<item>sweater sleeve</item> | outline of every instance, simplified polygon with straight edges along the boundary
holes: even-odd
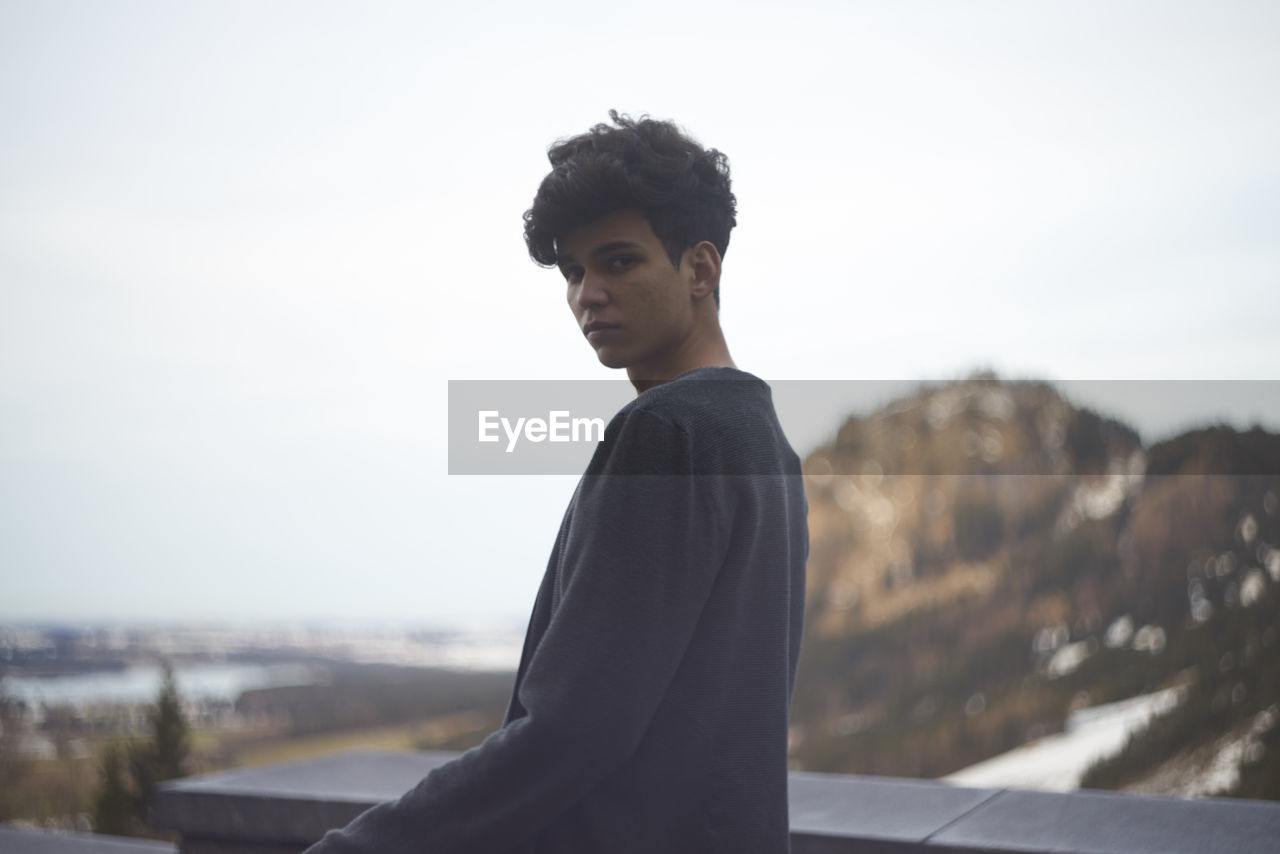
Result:
[[[731,512],[728,478],[693,474],[692,437],[660,415],[637,408],[628,413],[600,466],[593,465],[581,482],[559,555],[560,601],[529,663],[516,697],[525,713],[458,758],[437,768],[399,799],[371,808],[341,830],[331,831],[305,854],[442,854],[446,852],[502,852],[527,842],[626,761],[637,748],[681,662],[726,552]]]

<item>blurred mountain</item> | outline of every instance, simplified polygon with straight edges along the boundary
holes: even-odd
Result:
[[[1280,437],[1257,429],[1243,433],[1224,426],[1199,430],[1147,447],[1134,429],[1111,417],[1072,405],[1048,383],[1002,381],[990,374],[925,388],[870,415],[845,421],[834,441],[805,459],[810,531],[806,633],[792,714],[792,760],[807,770],[936,778],[1061,730],[1070,712],[1176,686],[1181,701],[1130,742],[1121,754],[1089,771],[1084,786],[1280,798]]]

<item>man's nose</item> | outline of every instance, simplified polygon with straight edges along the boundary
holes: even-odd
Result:
[[[580,307],[588,307],[601,305],[607,303],[608,295],[600,278],[588,272],[582,275],[574,300]]]

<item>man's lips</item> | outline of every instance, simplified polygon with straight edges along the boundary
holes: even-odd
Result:
[[[585,325],[583,328],[584,335],[590,340],[604,334],[609,330],[619,328],[619,324],[612,324],[600,322],[593,322]]]

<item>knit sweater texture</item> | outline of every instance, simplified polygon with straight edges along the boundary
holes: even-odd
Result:
[[[567,508],[535,602],[504,725],[481,744],[433,771],[400,799],[371,808],[341,830],[331,831],[306,854],[445,854],[582,854],[679,852],[780,854],[788,851],[787,728],[802,631],[808,535],[800,464],[778,422],[767,384],[733,368],[698,368],[640,394],[613,417]]]

